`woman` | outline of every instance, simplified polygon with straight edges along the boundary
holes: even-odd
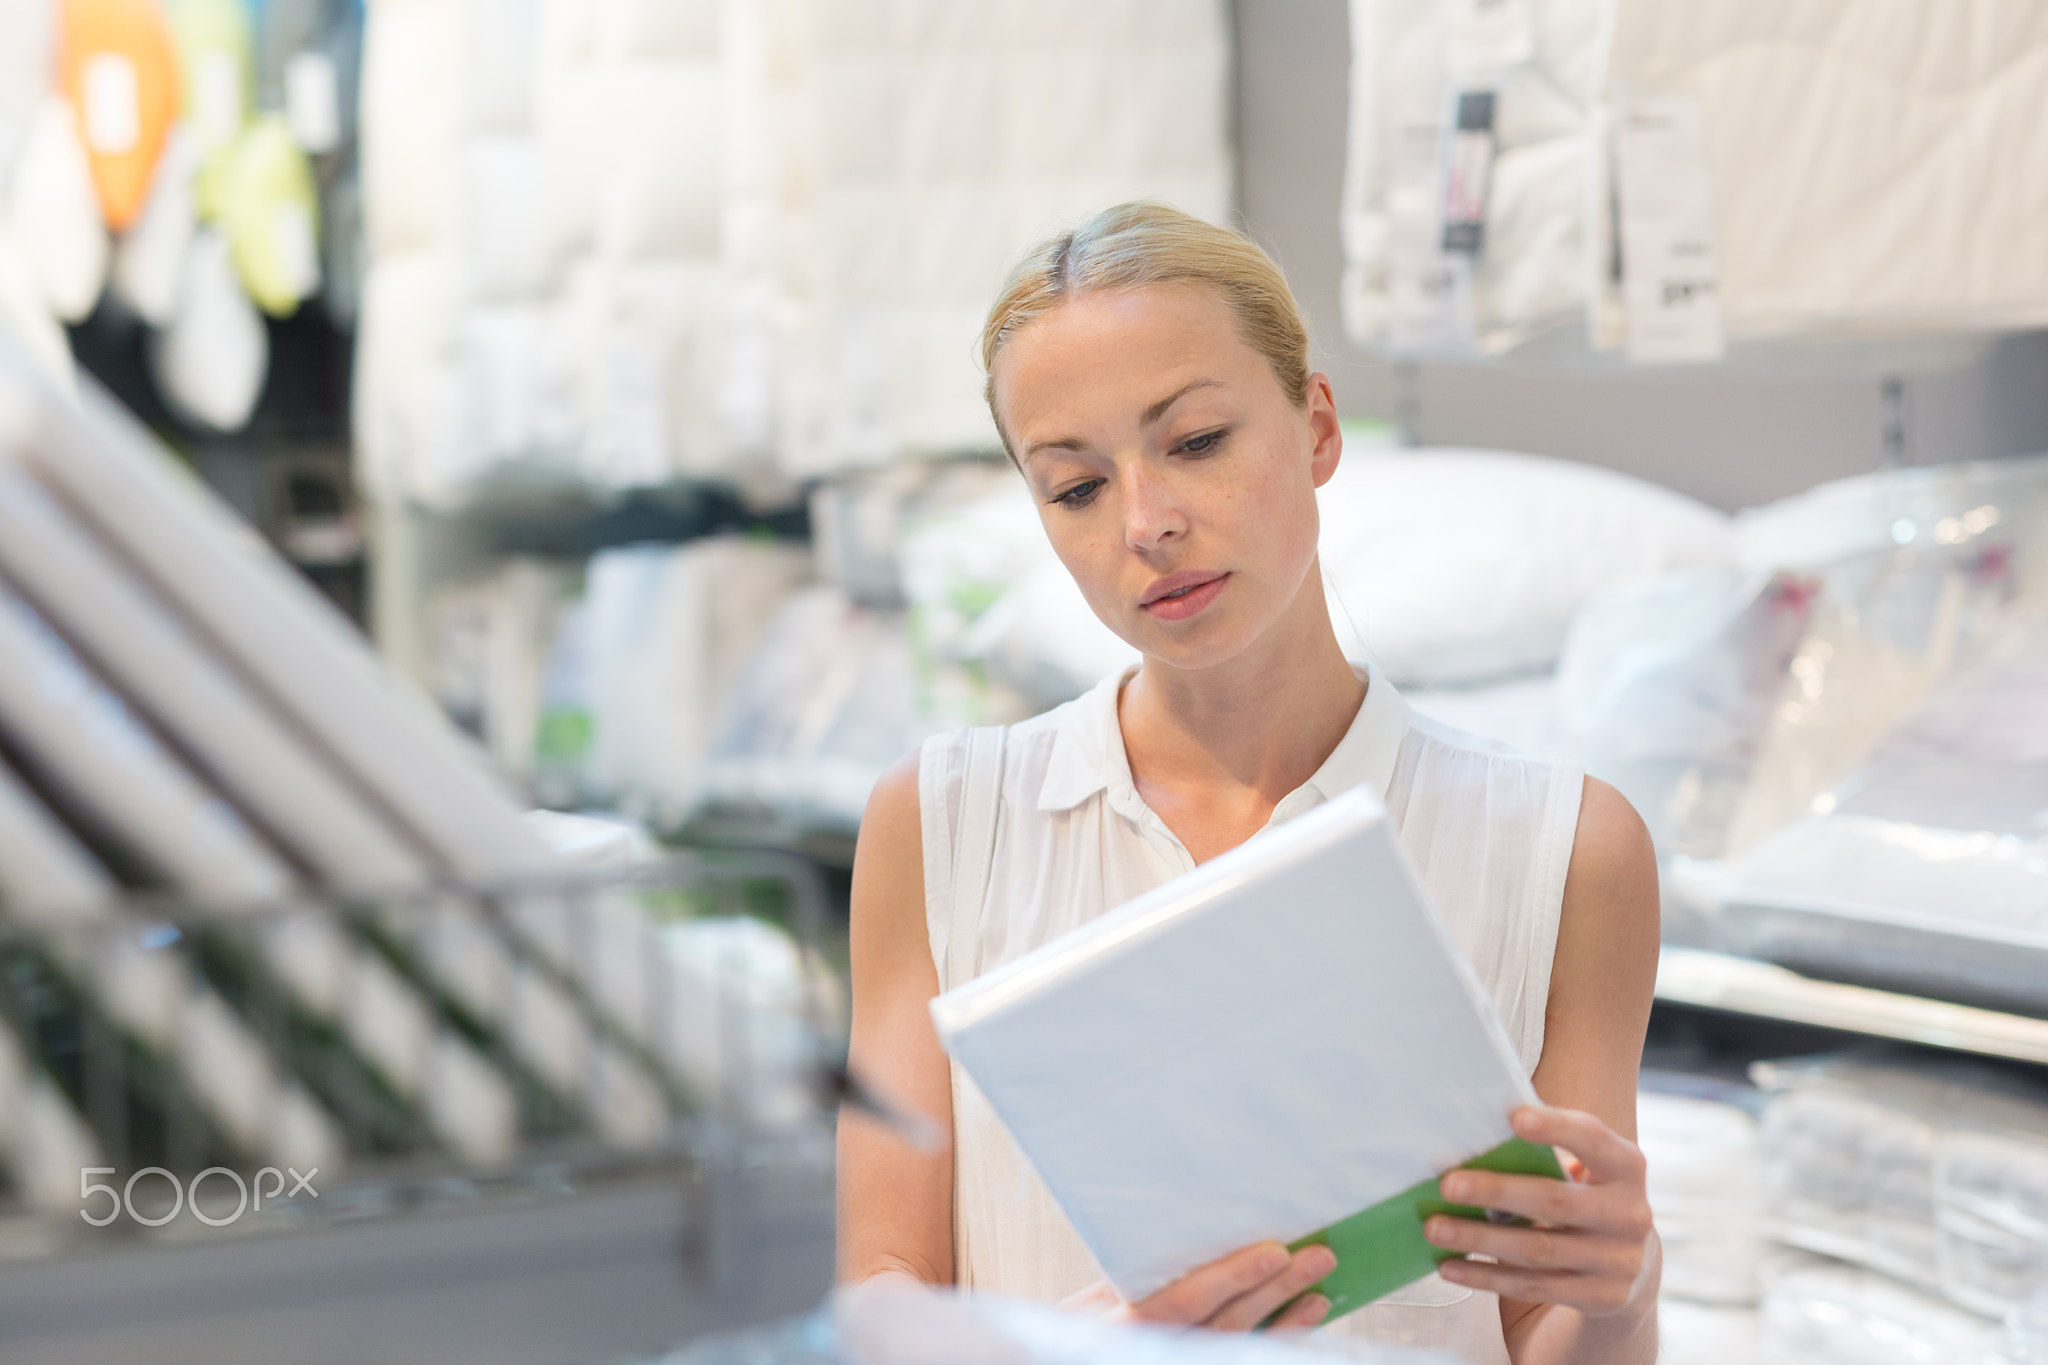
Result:
[[[1413,716],[1381,674],[1346,662],[1329,621],[1318,563],[1317,489],[1336,471],[1342,444],[1329,380],[1308,371],[1306,331],[1279,269],[1246,239],[1154,204],[1118,206],[1031,252],[1012,275],[983,330],[988,398],[1005,446],[1037,500],[1051,544],[1099,617],[1143,655],[1140,667],[1003,734],[993,803],[962,794],[966,732],[935,738],[878,784],[862,827],[853,881],[853,1063],[908,1104],[951,1121],[953,1150],[920,1154],[857,1117],[840,1128],[840,1278],[906,1278],[1172,1322],[1244,1330],[1282,1309],[1283,1326],[1315,1327],[1329,1304],[1307,1290],[1333,1268],[1328,1249],[1254,1245],[1200,1269],[1142,1303],[1122,1305],[974,1088],[952,1073],[928,1023],[927,1002],[942,987],[995,967],[1362,781],[1374,784],[1518,1044],[1543,1104],[1514,1114],[1516,1132],[1576,1157],[1574,1183],[1459,1171],[1444,1180],[1447,1197],[1537,1220],[1529,1228],[1438,1217],[1426,1229],[1436,1244],[1490,1259],[1448,1261],[1439,1274],[1332,1325],[1330,1333],[1443,1347],[1474,1363],[1652,1362],[1658,1258],[1634,1136],[1635,1087],[1658,941],[1655,860],[1643,825],[1619,794],[1568,766],[1514,753]],[[955,854],[977,837],[988,868],[969,943],[950,943],[956,875]]]

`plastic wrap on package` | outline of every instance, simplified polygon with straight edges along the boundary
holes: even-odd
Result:
[[[1714,936],[1721,946],[1797,966],[1852,974],[1942,996],[1962,995],[2024,1005],[2048,1002],[2042,983],[2048,964],[2048,740],[2048,622],[2029,616],[1986,645],[1978,661],[1937,683],[1880,744],[1868,762],[1814,800],[1800,816],[1720,867],[1707,888]]]
[[[1738,561],[1752,569],[1815,568],[1894,546],[1974,548],[2011,560],[2016,591],[2024,602],[2048,591],[2048,454],[2023,458],[1890,469],[1828,482],[1793,497],[1738,513],[1733,526]]]
[[[632,811],[661,823],[677,823],[694,811],[701,795],[701,771],[721,707],[780,604],[809,574],[809,558],[799,548],[717,536],[678,547],[644,546],[603,551],[592,559],[587,577],[589,675],[592,680],[590,784]]]
[[[1755,1066],[1758,1082],[1772,1094],[1763,1130],[1763,1180],[1777,1238],[1794,1246],[1867,1266],[1981,1310],[2001,1311],[2042,1251],[2029,1211],[2042,1160],[2048,1157],[2048,1093],[1984,1068],[1879,1063],[1843,1056]]]
[[[1815,1260],[1776,1268],[1767,1281],[1762,1308],[1764,1365],[1917,1365],[1978,1360],[1998,1343],[1998,1328],[1979,1316],[1880,1274]]]
[[[770,811],[795,826],[849,832],[857,826],[874,783],[888,767],[916,749],[930,735],[958,724],[1011,717],[989,711],[985,689],[944,663],[920,667],[903,613],[857,607],[837,588],[820,586],[796,595],[773,622],[732,691],[705,766],[705,795],[711,804]]]
[[[1562,733],[1582,754],[1590,772],[1616,785],[1644,815],[1663,856],[1720,854],[1811,616],[1814,584],[1789,574],[1745,575],[1738,571],[1702,569],[1617,587],[1589,601],[1573,622],[1558,671],[1558,703]]]
[[[1888,731],[1950,670],[1983,654],[2009,618],[2014,594],[2010,554],[1995,547],[1906,545],[1849,557],[1824,568],[1812,626],[1789,667],[1790,679],[1761,743],[1751,779],[1729,824],[1727,847],[1736,853],[1794,817],[1868,755]]]
[[[1318,1338],[1163,1329],[1109,1321],[1039,1304],[877,1284],[839,1290],[827,1306],[811,1316],[702,1341],[643,1365],[1109,1365],[1301,1365],[1333,1358],[1333,1345]],[[1451,1365],[1451,1356],[1409,1347],[1355,1346],[1341,1354],[1377,1365]]]

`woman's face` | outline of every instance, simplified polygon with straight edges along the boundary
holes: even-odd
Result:
[[[1200,286],[1169,285],[1083,295],[1032,321],[1014,334],[998,357],[993,374],[995,405],[1055,550],[1100,618],[1141,653],[1177,668],[1200,669],[1238,657],[1296,610],[1324,611],[1319,593],[1307,604],[1301,592],[1315,565],[1319,524],[1315,491],[1335,470],[1342,445],[1327,379],[1313,375],[1306,411],[1291,404],[1267,361],[1242,338],[1234,313],[1218,295]]]

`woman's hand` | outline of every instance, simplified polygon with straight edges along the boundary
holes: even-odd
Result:
[[[1584,1175],[1569,1181],[1462,1169],[1445,1176],[1439,1186],[1446,1200],[1532,1219],[1533,1227],[1512,1227],[1445,1215],[1431,1217],[1424,1231],[1434,1245],[1491,1258],[1493,1264],[1451,1259],[1438,1271],[1445,1280],[1529,1303],[1567,1305],[1589,1320],[1642,1310],[1654,1301],[1657,1258],[1652,1253],[1653,1224],[1646,1194],[1644,1159],[1639,1149],[1592,1114],[1545,1107],[1523,1107],[1512,1116],[1516,1133],[1526,1140],[1561,1147],[1573,1155]]]
[[[1105,1280],[1068,1297],[1062,1307],[1129,1320],[1202,1327],[1220,1331],[1247,1331],[1259,1326],[1286,1304],[1286,1311],[1272,1323],[1273,1329],[1308,1329],[1320,1324],[1331,1308],[1323,1295],[1303,1292],[1329,1275],[1337,1264],[1328,1247],[1312,1246],[1291,1254],[1280,1242],[1266,1242],[1243,1248],[1193,1271],[1137,1304],[1127,1306]]]

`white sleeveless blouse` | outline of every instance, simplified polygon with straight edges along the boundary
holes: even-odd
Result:
[[[1315,775],[1277,804],[1269,829],[1362,782],[1381,793],[1418,868],[1495,1002],[1524,1064],[1532,1073],[1541,1055],[1553,951],[1583,785],[1582,769],[1517,752],[1418,717],[1377,670],[1365,670],[1368,693],[1348,732]],[[974,941],[950,952],[952,866],[959,843],[968,730],[936,736],[921,751],[920,794],[928,931],[943,990],[1009,961],[1194,867],[1194,859],[1134,789],[1117,716],[1118,696],[1127,671],[1058,709],[1009,728],[1004,737],[991,866]],[[956,1066],[953,1071],[955,1278],[970,1290],[1055,1302],[1101,1278],[1095,1262],[983,1098]],[[1431,1277],[1325,1328],[1324,1336],[1434,1347],[1477,1365],[1506,1363],[1496,1298]]]

